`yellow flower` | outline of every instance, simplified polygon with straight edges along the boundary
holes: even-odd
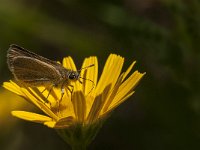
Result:
[[[49,127],[58,129],[59,133],[67,139],[67,142],[73,144],[74,140],[71,136],[76,137],[74,131],[80,130],[82,135],[84,132],[85,145],[88,145],[93,138],[100,127],[102,123],[110,113],[113,110],[133,94],[135,86],[136,86],[145,73],[140,73],[137,71],[133,72],[129,77],[128,75],[132,69],[135,63],[135,60],[126,71],[122,73],[122,67],[124,62],[124,58],[120,56],[115,54],[111,54],[107,60],[100,78],[97,84],[98,76],[98,63],[97,58],[93,56],[85,59],[81,68],[94,64],[94,66],[86,69],[82,70],[80,76],[87,80],[82,80],[82,84],[78,82],[70,83],[73,84],[73,94],[65,87],[65,93],[61,101],[61,94],[61,88],[54,88],[51,92],[49,97],[47,98],[49,92],[48,90],[42,93],[45,87],[21,87],[13,81],[8,82],[4,82],[3,86],[7,89],[26,99],[28,101],[32,103],[44,112],[45,115],[38,114],[30,112],[22,111],[12,111],[12,115],[25,120],[34,122],[41,123]],[[64,67],[72,70],[76,70],[76,67],[71,57],[67,57],[63,59],[63,65]],[[66,130],[60,130],[62,129],[68,129]]]

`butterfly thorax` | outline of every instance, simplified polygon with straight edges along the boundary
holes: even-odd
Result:
[[[80,73],[79,72],[68,69],[67,69],[63,68],[65,69],[60,69],[59,71],[62,77],[62,80],[68,83],[71,82],[77,81],[79,79],[80,75]]]

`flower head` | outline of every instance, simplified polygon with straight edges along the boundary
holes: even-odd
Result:
[[[7,89],[26,99],[28,101],[32,103],[44,112],[44,115],[30,112],[22,111],[12,111],[12,115],[25,120],[34,122],[41,123],[51,128],[62,129],[70,129],[74,127],[85,130],[92,126],[97,130],[96,128],[110,113],[113,110],[133,94],[135,86],[136,86],[145,73],[139,73],[137,70],[130,75],[129,74],[135,64],[135,60],[126,71],[122,73],[122,67],[124,62],[124,58],[120,56],[115,54],[111,54],[108,58],[105,65],[102,73],[98,82],[98,63],[97,58],[93,56],[85,59],[83,63],[82,68],[89,66],[94,63],[94,66],[81,71],[82,83],[78,82],[71,83],[73,86],[73,93],[70,92],[69,87],[65,87],[65,93],[62,99],[60,99],[61,95],[60,88],[53,88],[50,93],[50,95],[47,99],[49,92],[48,90],[41,92],[47,87],[31,87],[21,86],[16,83],[12,81],[8,82],[4,82],[3,86]],[[75,65],[71,57],[64,58],[62,63],[64,67],[73,70],[77,70]]]

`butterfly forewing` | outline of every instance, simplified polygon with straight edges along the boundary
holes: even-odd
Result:
[[[27,57],[23,56],[19,56],[13,60],[13,69],[12,71],[16,79],[24,82],[27,83],[35,85],[42,85],[48,83],[56,83],[60,81],[61,80],[61,76],[59,72],[56,69],[56,68],[42,61]]]
[[[57,84],[63,80],[61,73],[64,68],[61,65],[54,61],[52,61],[43,57],[28,51],[15,45],[11,45],[11,46],[8,51],[7,58],[8,56],[8,64],[9,68],[15,77],[18,81],[21,81],[27,84],[34,85],[45,85],[50,83],[51,84]]]
[[[38,60],[45,62],[48,64],[56,66],[58,66],[60,65],[56,62],[41,56],[27,50],[14,44],[12,44],[9,49],[7,55],[8,61],[7,59],[8,63],[8,65],[10,68],[12,64],[14,59],[15,58],[19,56],[24,56],[37,59]]]

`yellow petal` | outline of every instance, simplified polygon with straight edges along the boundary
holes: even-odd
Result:
[[[107,110],[114,99],[118,91],[124,76],[124,74],[122,74],[119,78],[116,84],[108,97],[105,102],[102,110],[101,113],[104,113],[106,110],[107,112]]]
[[[131,92],[123,97],[123,98],[119,100],[121,101],[119,101],[114,105],[110,105],[112,106],[108,109],[110,110],[116,108],[118,106],[131,96],[136,92],[134,91]]]
[[[102,94],[97,96],[96,96],[90,111],[88,115],[87,120],[88,124],[90,124],[96,120],[97,119],[101,109],[102,103]]]
[[[44,122],[43,124],[50,128],[55,128],[56,122],[54,121],[47,121],[49,122]]]
[[[86,58],[83,63],[82,68],[85,68],[87,69],[82,69],[80,77],[85,78],[80,80],[84,81],[83,82],[82,89],[85,95],[92,94],[94,90],[92,92],[91,90],[95,87],[97,83],[98,73],[98,65],[97,58],[93,56],[92,57]],[[86,67],[90,66],[90,65],[94,64],[94,66],[87,68]]]
[[[88,123],[92,123],[93,122],[99,118],[99,115],[103,107],[104,101],[105,103],[106,98],[109,93],[111,86],[111,84],[110,84],[106,86],[104,90],[101,94],[96,96],[93,103],[90,111],[88,115],[87,120]]]
[[[63,66],[68,69],[73,70],[75,70],[73,71],[77,70],[74,62],[72,58],[69,56],[70,57],[65,57],[63,60]]]
[[[139,82],[144,75],[145,73],[142,74],[137,71],[135,71],[128,79],[123,82],[119,88],[119,89],[116,96],[111,104],[111,108],[112,107],[113,107],[112,105],[114,105],[118,103],[118,101],[119,101],[125,97],[126,95],[130,93]]]
[[[57,121],[55,125],[55,128],[66,128],[73,124],[74,118],[71,116],[67,116],[69,117],[62,118]]]
[[[103,112],[100,117],[105,117],[112,111],[127,99],[134,94],[134,91],[132,91],[132,92],[125,96],[124,98],[120,99],[121,100],[116,103],[112,105],[110,105],[108,109],[106,110],[108,111]]]
[[[42,115],[30,112],[22,111],[12,111],[12,113],[11,111],[12,115],[21,119],[33,122],[42,123],[49,121],[52,121],[52,118]]]
[[[129,67],[126,71],[123,76],[123,81],[125,79],[128,74],[129,74],[136,62],[135,60]]]
[[[73,117],[69,116],[70,117],[66,117],[59,120],[57,122],[55,121],[44,122],[44,125],[49,126],[47,127],[53,128],[60,129],[69,127],[73,122]]]
[[[111,84],[111,90],[112,88],[115,84],[121,72],[122,66],[123,66],[124,58],[123,58],[120,56],[113,54],[111,54],[108,58],[104,67],[103,72],[98,83],[96,90],[96,94],[99,95],[104,90],[107,85]]]
[[[20,89],[23,91],[29,101],[31,101],[31,102],[45,113],[47,114],[56,120],[58,120],[58,118],[51,110],[45,103],[40,101],[41,100],[36,97],[38,96],[36,96],[32,93],[31,93],[29,89],[27,92],[27,89],[22,89],[24,88]]]
[[[10,80],[10,82],[5,82],[3,83],[3,87],[14,93],[16,93],[18,95],[23,96],[23,94],[20,89],[20,88],[17,84]]]
[[[83,91],[77,91],[79,92],[74,92],[72,97],[72,101],[74,109],[74,111],[77,121],[80,122],[84,121],[86,113],[86,102],[85,97],[82,92]]]

